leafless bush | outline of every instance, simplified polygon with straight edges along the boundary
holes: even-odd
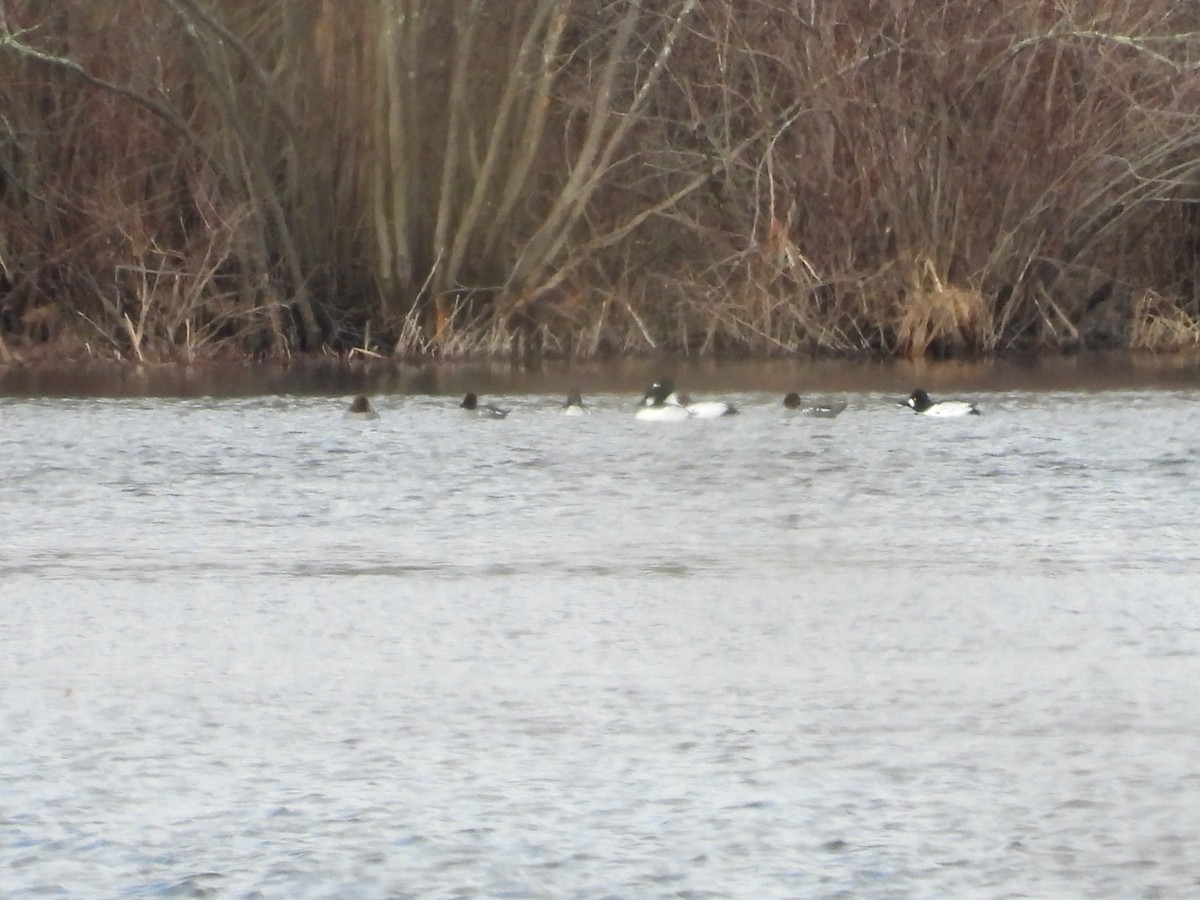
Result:
[[[361,3],[209,0],[11,0],[0,12],[0,354],[19,344],[59,342],[135,359],[307,351],[434,355],[595,355],[641,351],[965,355],[1094,344],[1158,348],[1194,346],[1200,227],[1197,12],[1168,0],[989,4],[911,0],[663,0],[524,0],[501,6],[481,0],[373,0]]]

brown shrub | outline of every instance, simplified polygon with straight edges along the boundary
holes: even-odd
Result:
[[[653,4],[550,0],[361,3],[199,0],[10,0],[0,27],[0,129],[0,335],[27,344],[80,333],[124,358],[311,351],[452,355],[545,353],[568,356],[664,349],[682,352],[964,354],[1087,343],[1096,286],[1156,300],[1128,331],[1131,345],[1182,346],[1179,329],[1198,318],[1196,246],[1200,246],[1200,79],[1192,60],[1197,11],[1167,0],[1070,4],[842,0],[810,5],[763,0],[674,0]]]

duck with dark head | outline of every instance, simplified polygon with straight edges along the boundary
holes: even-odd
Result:
[[[363,395],[359,395],[353,398],[346,411],[347,415],[367,419],[379,419],[378,413],[375,410],[367,397]]]
[[[569,392],[565,403],[562,408],[563,415],[572,416],[580,416],[589,414],[590,410],[583,404],[582,398],[580,392],[576,389],[572,388]]]
[[[469,392],[464,397],[459,407],[470,415],[482,418],[503,419],[508,415],[508,411],[499,408],[491,404],[480,404],[475,393]]]
[[[835,418],[846,409],[847,405],[845,401],[804,404],[800,395],[794,391],[786,395],[783,401],[784,409],[801,414],[821,418]]]

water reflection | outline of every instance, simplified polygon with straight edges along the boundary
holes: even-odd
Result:
[[[954,361],[898,360],[871,362],[835,359],[741,360],[642,358],[598,362],[412,362],[356,359],[351,361],[298,360],[285,364],[198,363],[194,365],[132,365],[100,362],[36,367],[0,366],[0,396],[105,397],[253,398],[268,395],[316,396],[369,394],[462,396],[469,391],[490,395],[565,393],[574,388],[591,393],[640,393],[649,382],[669,375],[681,388],[695,393],[732,391],[774,393],[861,393],[877,391],[906,395],[916,386],[934,393],[962,390],[981,392],[1077,390],[1190,389],[1200,383],[1200,355],[1089,353],[1077,355]]]

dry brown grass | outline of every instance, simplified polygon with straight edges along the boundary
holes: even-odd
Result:
[[[896,320],[896,352],[909,357],[923,357],[931,354],[943,357],[953,356],[976,355],[986,352],[992,334],[991,319],[986,298],[978,291],[952,287],[938,287],[930,289],[921,289],[901,299]]]
[[[289,3],[285,0],[8,0],[0,17],[0,352],[7,359],[35,346],[75,346],[132,360],[305,353],[432,356],[511,355],[589,356],[666,350],[686,353],[963,355],[1089,345],[1187,349],[1200,314],[1200,70],[1193,64],[1200,11],[1166,0],[1072,3],[860,2],[519,0],[500,9],[482,0]]]
[[[1192,350],[1200,348],[1200,319],[1184,310],[1178,302],[1174,302],[1151,291],[1143,291],[1134,302],[1129,324],[1128,347],[1134,350],[1169,351]]]

